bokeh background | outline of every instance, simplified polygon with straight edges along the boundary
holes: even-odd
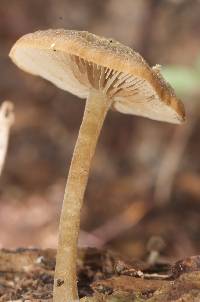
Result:
[[[114,112],[110,112],[106,120],[98,145],[91,172],[82,213],[80,244],[100,247],[107,246],[131,257],[147,258],[150,250],[159,247],[162,258],[175,259],[200,253],[200,124],[199,120],[200,108],[200,1],[194,0],[75,0],[11,0],[0,0],[0,100],[10,99],[15,105],[16,120],[12,130],[5,167],[0,179],[0,248],[14,248],[23,246],[34,247],[56,247],[59,217],[67,174],[73,150],[84,109],[84,101],[56,88],[51,84],[39,78],[24,73],[11,63],[8,53],[14,42],[22,35],[39,29],[58,28],[85,30],[108,37],[112,37],[133,48],[144,56],[150,65],[161,64],[163,73],[185,103],[188,118],[186,124],[180,127]]]

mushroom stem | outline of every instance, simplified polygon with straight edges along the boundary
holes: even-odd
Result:
[[[84,194],[88,179],[89,171],[97,142],[104,120],[111,104],[111,100],[105,95],[93,90],[90,94],[87,100],[83,119],[74,151],[70,168],[64,196],[63,204],[61,214],[59,230],[59,238],[56,262],[55,276],[54,281],[54,302],[70,302],[79,300],[78,296],[76,271],[77,249],[77,244],[79,232],[80,220],[80,213],[83,201]]]
[[[7,152],[8,144],[10,133],[10,129],[12,125],[14,122],[14,111],[13,113],[14,106],[12,102],[8,101],[4,101],[1,105],[0,110],[0,174],[1,176],[4,165]]]

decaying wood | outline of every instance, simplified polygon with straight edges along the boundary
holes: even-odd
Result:
[[[197,302],[200,298],[200,256],[194,256],[177,262],[169,267],[168,273],[166,279],[159,278],[163,271],[157,272],[157,279],[154,272],[158,270],[141,261],[135,262],[127,262],[120,260],[119,255],[109,251],[93,249],[80,249],[78,255],[78,271],[79,281],[78,285],[80,297],[83,297],[80,302],[183,302]],[[50,249],[44,250],[32,249],[19,249],[14,251],[4,250],[0,250],[0,302],[9,301],[26,302],[52,302],[53,279],[55,263],[55,250]]]

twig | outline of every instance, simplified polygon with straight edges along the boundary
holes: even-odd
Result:
[[[172,277],[172,274],[165,274],[149,273],[143,273],[143,275],[141,277],[145,279],[158,279],[156,280],[160,279],[164,279],[164,280],[168,279]]]
[[[79,242],[78,242],[80,247],[88,246],[91,247],[100,247],[104,245],[104,241],[102,240],[92,233],[87,232],[83,230],[80,230],[79,238]]]
[[[94,236],[101,239],[97,247],[100,247],[104,245],[111,240],[122,234],[127,230],[141,221],[142,218],[148,213],[151,208],[151,204],[146,201],[138,201],[133,203],[126,209],[126,210],[119,215],[110,220],[106,223],[96,229],[92,232],[93,236]]]
[[[4,165],[6,156],[9,138],[10,130],[10,128],[14,122],[14,113],[13,111],[14,107],[12,102],[8,101],[4,101],[1,106],[0,109],[0,175],[1,175]]]

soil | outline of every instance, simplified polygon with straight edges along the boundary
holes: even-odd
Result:
[[[84,300],[99,301],[146,301],[151,302],[158,301],[162,302],[173,301],[199,301],[200,297],[200,256],[195,256],[179,261],[174,264],[162,263],[156,263],[153,265],[144,262],[123,260],[120,256],[111,251],[88,248],[79,250],[77,266],[78,268],[78,287],[80,297],[88,297]],[[14,251],[8,250],[0,250],[0,302],[9,301],[52,301],[53,275],[54,275],[55,257],[56,252],[52,249],[41,250],[37,249],[19,249]]]

